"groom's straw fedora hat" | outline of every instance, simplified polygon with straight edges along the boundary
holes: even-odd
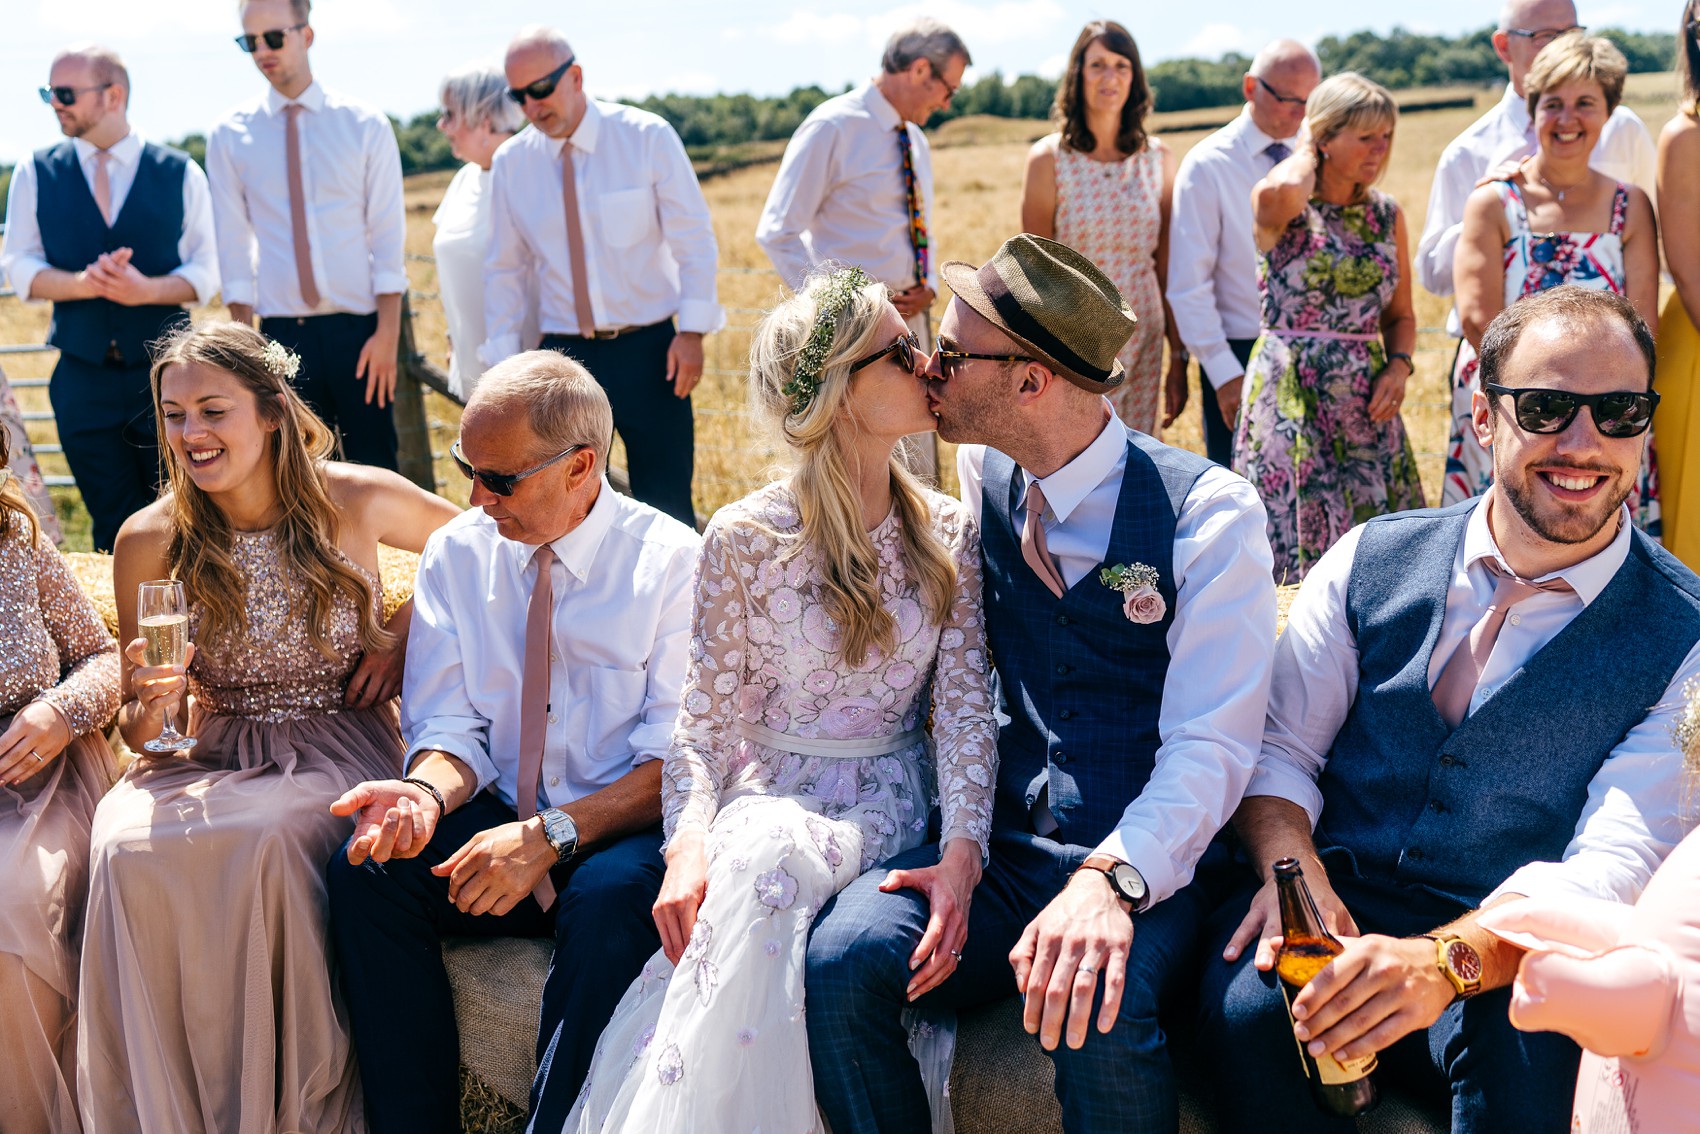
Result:
[[[940,271],[955,295],[1054,370],[1081,388],[1100,395],[1120,384],[1126,375],[1116,356],[1133,335],[1137,319],[1113,283],[1086,257],[1063,243],[1022,233],[1007,240],[986,264],[977,268],[963,261],[946,262]]]

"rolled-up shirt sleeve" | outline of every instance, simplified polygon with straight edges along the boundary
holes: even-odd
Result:
[[[486,341],[476,349],[479,360],[486,366],[493,366],[521,350],[521,331],[527,306],[527,289],[535,274],[530,248],[514,218],[509,196],[512,182],[516,176],[511,155],[498,151],[493,163],[490,191],[491,235],[485,266],[485,299]]]
[[[499,772],[489,755],[489,721],[477,710],[468,696],[462,645],[445,585],[449,583],[441,542],[434,536],[422,556],[415,584],[400,708],[401,728],[407,751],[405,766],[410,768],[420,752],[441,751],[462,761],[477,776],[477,791],[484,791],[497,781]]]
[[[1178,332],[1189,351],[1195,356],[1212,386],[1224,385],[1245,371],[1230,347],[1218,307],[1214,283],[1222,235],[1220,191],[1201,162],[1183,162],[1173,192],[1167,298]],[[1250,210],[1249,200],[1233,204]]]
[[[184,279],[195,290],[195,302],[199,305],[209,305],[219,289],[220,282],[216,239],[210,190],[205,172],[193,160],[186,162],[183,186],[184,222],[178,249],[181,264],[170,273]]]
[[[405,262],[406,228],[402,172],[398,145],[393,129],[386,119],[375,119],[367,126],[366,173],[367,242],[371,263],[373,292],[378,295],[401,294],[409,288]]]
[[[1454,256],[1461,233],[1465,204],[1480,175],[1476,173],[1470,152],[1455,143],[1444,150],[1434,176],[1424,228],[1413,259],[1416,278],[1423,288],[1437,296],[1446,297],[1454,293]]]
[[[648,673],[644,705],[630,736],[633,766],[664,758],[672,747],[674,728],[680,714],[682,688],[689,665],[694,592],[693,581],[699,548],[692,546],[673,548],[660,584],[666,591],[658,617],[653,648],[648,660]]]
[[[709,208],[681,140],[671,128],[654,129],[651,158],[660,223],[667,245],[679,269],[680,297],[676,326],[680,332],[711,333],[722,329],[727,319],[717,297],[718,248]]]
[[[234,160],[232,128],[221,126],[214,129],[207,141],[206,164],[216,236],[220,280],[226,305],[239,304],[254,306],[257,295],[257,243],[243,187],[242,172]]]
[[[812,260],[803,239],[829,189],[836,133],[825,122],[805,122],[791,137],[757,225],[756,239],[790,289],[800,288],[812,267]]]
[[[52,266],[47,262],[37,217],[37,190],[33,158],[18,163],[13,167],[8,196],[5,232],[0,248],[0,278],[8,279],[18,298],[27,302],[45,302],[30,295],[34,277]]]

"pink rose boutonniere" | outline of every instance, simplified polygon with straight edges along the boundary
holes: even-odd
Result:
[[[1123,611],[1128,620],[1136,624],[1147,625],[1160,621],[1167,612],[1166,602],[1156,588],[1160,574],[1153,568],[1140,562],[1130,565],[1119,564],[1101,569],[1099,577],[1102,584],[1123,594]]]

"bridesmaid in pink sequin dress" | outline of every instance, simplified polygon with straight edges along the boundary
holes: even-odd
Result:
[[[1062,242],[1087,256],[1114,282],[1138,318],[1137,330],[1118,356],[1127,372],[1126,380],[1109,397],[1123,423],[1151,435],[1172,422],[1186,402],[1186,355],[1162,295],[1166,285],[1170,204],[1178,160],[1166,144],[1145,132],[1143,124],[1152,103],[1136,44],[1124,27],[1112,21],[1095,21],[1085,26],[1074,46],[1052,115],[1061,129],[1035,143],[1028,157],[1021,214],[1022,230]],[[1165,340],[1170,348],[1166,373],[1163,362]]]

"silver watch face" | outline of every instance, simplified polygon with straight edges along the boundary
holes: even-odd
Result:
[[[1127,864],[1119,864],[1110,870],[1110,878],[1116,890],[1137,909],[1143,904],[1147,895],[1147,888],[1142,877],[1135,868]]]
[[[572,855],[576,850],[578,837],[575,823],[568,814],[557,808],[550,808],[540,814],[545,836],[560,858],[564,860]]]

